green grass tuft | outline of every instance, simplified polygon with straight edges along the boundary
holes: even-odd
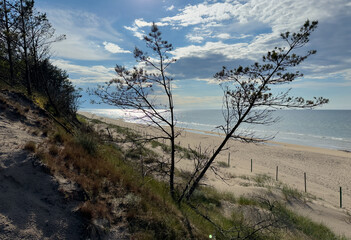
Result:
[[[78,135],[77,135],[75,139],[76,142],[83,147],[83,148],[88,154],[92,155],[96,155],[98,147],[98,141],[96,137],[91,133],[82,133]]]
[[[283,188],[281,189],[284,196],[286,200],[288,200],[293,198],[294,199],[303,200],[304,196],[304,194],[300,191],[294,188],[292,188],[286,185],[283,185]]]
[[[224,168],[229,168],[230,166],[229,167],[228,163],[222,161],[218,161],[220,162],[217,162],[218,166]]]

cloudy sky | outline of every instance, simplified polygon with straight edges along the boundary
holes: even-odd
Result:
[[[67,39],[52,46],[54,64],[67,71],[75,86],[85,89],[107,81],[115,77],[114,68],[116,64],[132,67],[136,64],[132,53],[135,46],[144,48],[143,35],[148,32],[153,21],[157,23],[163,34],[163,38],[174,44],[173,57],[179,60],[168,70],[175,80],[174,96],[177,108],[221,108],[221,91],[212,76],[224,66],[231,68],[241,65],[247,65],[255,61],[260,61],[262,55],[276,46],[285,46],[279,37],[281,32],[297,30],[307,19],[320,21],[317,30],[312,34],[310,43],[306,46],[306,50],[317,49],[317,53],[302,64],[300,70],[306,75],[288,86],[294,95],[309,98],[316,96],[322,96],[330,99],[330,103],[322,108],[329,109],[351,109],[351,2],[347,0],[200,0],[193,1],[183,0],[36,0],[36,9],[47,13],[49,19],[58,34],[66,34]],[[85,93],[82,108],[95,108],[100,106],[91,106]]]

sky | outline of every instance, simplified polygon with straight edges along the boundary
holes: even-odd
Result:
[[[80,109],[109,107],[105,105],[92,105],[85,89],[92,88],[116,77],[114,70],[116,64],[130,68],[137,65],[133,57],[134,46],[145,49],[145,44],[141,37],[148,33],[152,22],[158,25],[164,39],[173,44],[174,48],[170,56],[178,60],[168,70],[174,81],[173,90],[175,105],[177,109],[212,108],[220,108],[222,104],[222,91],[212,76],[224,66],[231,68],[248,65],[261,60],[263,55],[277,46],[285,46],[279,34],[288,31],[293,32],[298,30],[307,19],[320,21],[317,30],[312,33],[310,41],[303,50],[317,49],[317,53],[302,63],[299,69],[305,76],[288,85],[279,88],[292,88],[292,95],[308,98],[323,96],[331,101],[321,109],[351,109],[351,0],[198,0],[194,1],[182,0],[36,0],[36,7],[39,11],[46,12],[49,20],[55,29],[57,35],[66,34],[66,40],[52,44],[52,62],[62,69],[66,70],[75,86],[83,89]]]

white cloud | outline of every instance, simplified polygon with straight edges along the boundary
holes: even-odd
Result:
[[[226,33],[219,33],[219,34],[214,36],[213,38],[217,38],[225,40],[232,39],[244,39],[249,37],[253,37],[252,36],[251,34],[247,34],[233,35]]]
[[[289,30],[292,26],[296,27],[296,22],[300,23],[300,22],[308,17],[312,19],[321,18],[330,16],[331,11],[335,13],[342,7],[342,3],[346,4],[344,0],[330,1],[323,1],[313,0],[309,1],[301,0],[284,0],[250,0],[248,1],[230,1],[210,3],[206,2],[194,5],[188,5],[179,11],[178,15],[163,18],[159,21],[174,25],[183,26],[183,27],[195,25],[212,23],[216,24],[227,20],[231,20],[232,24],[246,24],[255,20],[266,23],[273,23],[276,25],[286,25]]]
[[[135,19],[134,22],[133,26],[135,26],[139,28],[147,27],[151,27],[153,23],[154,22],[148,22],[143,19],[144,18],[138,18],[140,19]],[[158,26],[167,26],[168,24],[169,23],[161,22],[156,22],[154,23]]]
[[[139,19],[135,19],[132,27],[128,26],[124,26],[124,28],[132,32],[134,36],[140,39],[144,39],[143,38],[146,32],[141,28],[150,27],[152,26],[152,22],[148,22],[146,21],[142,18],[137,18]],[[156,22],[155,24],[160,27],[161,26],[167,26],[168,24],[169,23],[160,22]]]
[[[234,5],[227,3],[216,3],[212,4],[202,3],[197,5],[189,5],[184,8],[180,10],[181,12],[175,16],[162,18],[161,22],[169,23],[171,25],[179,25],[184,27],[204,23],[208,23],[221,21],[230,19],[233,16],[232,13],[235,12]]]
[[[118,53],[132,53],[130,52],[131,51],[125,50],[121,48],[117,45],[113,43],[108,42],[104,41],[106,42],[103,42],[104,48],[108,51],[115,54]]]
[[[46,12],[50,21],[58,34],[65,34],[67,38],[63,41],[52,44],[53,56],[71,59],[88,60],[104,60],[111,59],[112,55],[101,48],[99,48],[99,44],[103,41],[115,41],[121,39],[121,34],[114,29],[108,21],[88,12],[57,9],[40,9],[41,11]]]
[[[140,29],[136,26],[131,27],[125,26],[124,27],[124,28],[134,33],[133,34],[133,35],[141,40],[142,40],[145,34],[146,33],[142,30],[138,30]]]
[[[217,38],[224,39],[230,39],[231,38],[230,34],[226,33],[222,33],[220,34],[219,35],[218,33]]]
[[[172,53],[176,59],[191,57],[205,58],[210,54],[217,54],[222,55],[230,59],[235,59],[250,58],[248,50],[248,44],[246,43],[227,44],[222,42],[207,42],[201,46],[192,45],[175,49]]]
[[[166,11],[171,11],[176,7],[173,5],[169,6],[171,7],[166,8]]]
[[[313,0],[309,1],[301,0],[259,0],[241,1],[227,0],[229,1],[210,3],[207,2],[194,5],[188,5],[180,11],[177,15],[163,18],[159,22],[168,23],[173,26],[180,27],[195,26],[192,33],[189,34],[203,37],[208,34],[210,28],[217,28],[223,32],[217,33],[217,37],[221,39],[229,39],[230,35],[236,36],[227,31],[244,30],[254,24],[261,23],[271,27],[272,31],[261,35],[260,37],[255,39],[259,45],[269,42],[273,39],[278,38],[280,33],[288,30],[295,31],[298,27],[302,25],[307,18],[314,20],[315,19],[322,20],[332,16],[336,16],[345,5],[347,1],[343,0],[332,1],[332,0],[325,1]],[[244,38],[250,35],[244,34],[234,38]],[[201,32],[205,33],[202,36]]]
[[[189,41],[199,43],[203,42],[204,38],[205,37],[200,36],[196,36],[189,34],[187,35],[186,36],[186,37]]]
[[[101,65],[85,66],[74,64],[72,62],[60,59],[54,59],[56,60],[52,60],[53,64],[62,69],[67,71],[70,75],[70,79],[73,83],[77,84],[106,82],[116,77],[115,73],[114,68],[108,68],[104,66]]]
[[[142,19],[144,18],[139,18],[141,19],[135,19],[134,24],[139,28],[146,27],[150,27],[152,24],[152,22],[147,22]]]

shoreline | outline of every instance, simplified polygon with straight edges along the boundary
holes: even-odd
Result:
[[[257,144],[260,144],[281,147],[286,147],[297,150],[302,150],[321,153],[322,152],[326,154],[336,155],[340,156],[351,157],[351,151],[347,150],[330,148],[325,148],[307,145],[303,145],[290,143],[283,142],[271,140],[269,140]],[[216,136],[223,137],[223,134],[210,131],[202,130],[188,128],[184,128],[176,127],[179,129],[197,134],[202,134],[212,136]],[[118,119],[120,120],[124,122],[126,122],[122,119]],[[128,123],[134,124],[135,123],[127,122]],[[341,152],[341,154],[337,153]],[[344,154],[342,153],[346,153],[346,155]]]
[[[274,144],[295,145],[322,149],[335,150],[345,152],[351,152],[351,141],[350,143],[350,147],[346,146],[344,142],[350,141],[345,139],[340,141],[339,145],[331,140],[336,137],[325,137],[319,136],[319,138],[324,139],[329,139],[330,142],[320,142],[319,140],[313,141],[314,140],[307,137],[309,141],[303,141],[307,139],[301,139],[301,141],[297,138],[287,139],[283,138],[285,137],[279,138],[279,132],[276,138],[275,136],[272,140],[264,141],[269,144]],[[95,109],[85,109],[89,111],[79,110],[78,112],[86,113],[95,116],[105,118],[109,118],[122,121],[127,123],[134,124],[138,124],[145,125],[145,124],[138,122],[129,121],[122,117],[115,118],[111,115],[102,113],[98,114],[88,110],[97,110]],[[213,130],[201,129],[197,129],[196,127],[180,126],[176,126],[176,128],[201,134],[213,135],[214,136],[222,135],[222,133],[219,133]],[[300,135],[298,132],[294,134]],[[192,125],[189,122],[188,125]],[[106,110],[111,110],[110,108]],[[107,109],[102,109],[105,110]]]

